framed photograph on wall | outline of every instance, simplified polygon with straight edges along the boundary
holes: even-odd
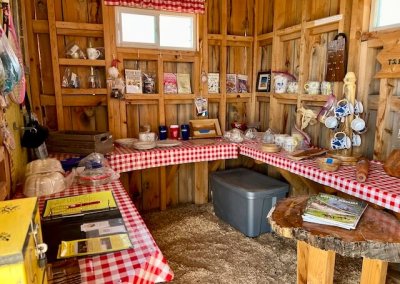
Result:
[[[257,81],[257,85],[256,90],[259,92],[268,92],[270,91],[271,79],[271,72],[269,71],[265,71],[263,72],[259,72],[258,74]]]

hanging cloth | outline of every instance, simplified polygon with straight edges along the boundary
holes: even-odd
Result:
[[[12,15],[10,11],[8,3],[2,3],[3,17],[3,25],[6,29],[5,31],[8,38],[11,46],[18,60],[19,66],[18,82],[15,85],[13,90],[9,94],[11,101],[17,104],[21,104],[24,100],[25,96],[25,92],[26,82],[24,70],[24,65],[23,58],[20,46],[19,41],[13,21]]]
[[[150,9],[171,11],[175,12],[188,13],[194,13],[203,14],[205,10],[205,0],[105,0],[104,3],[105,5],[120,6],[126,6],[138,8]]]

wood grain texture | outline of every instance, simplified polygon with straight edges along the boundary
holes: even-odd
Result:
[[[394,216],[382,210],[377,210],[369,206],[364,213],[355,230],[348,230],[337,227],[321,225],[302,221],[301,216],[309,196],[301,196],[284,199],[277,204],[273,213],[269,218],[273,230],[280,235],[289,238],[293,238],[306,242],[310,245],[323,250],[332,250],[344,256],[353,257],[360,257],[383,260],[389,262],[400,262],[400,223]]]

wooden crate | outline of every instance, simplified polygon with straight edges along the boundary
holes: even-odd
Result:
[[[50,132],[49,137],[46,142],[47,147],[50,152],[72,153],[83,154],[89,154],[95,152],[104,154],[112,152],[114,148],[112,135],[108,132],[86,131],[59,131],[55,132]]]

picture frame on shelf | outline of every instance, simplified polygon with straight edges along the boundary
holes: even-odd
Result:
[[[259,92],[270,92],[271,84],[271,71],[261,71],[263,72],[258,72],[256,89],[258,93]]]

